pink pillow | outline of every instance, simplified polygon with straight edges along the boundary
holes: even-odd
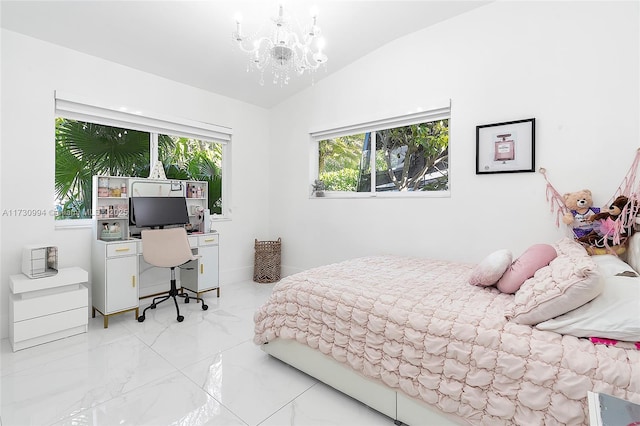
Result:
[[[482,286],[492,286],[496,283],[512,263],[512,254],[509,250],[503,249],[494,252],[490,254],[477,265],[472,272],[469,278],[469,283],[473,285]]]
[[[546,244],[537,244],[530,247],[519,257],[515,260],[502,276],[497,283],[497,288],[504,293],[515,293],[527,279],[533,277],[536,271],[541,268],[548,265],[551,261],[557,257],[557,253],[553,246]]]

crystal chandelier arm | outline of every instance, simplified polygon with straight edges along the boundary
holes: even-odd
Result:
[[[324,39],[319,38],[317,34],[305,34],[305,42],[301,42],[297,34],[293,33],[290,37],[295,40],[291,45],[292,48],[299,49],[295,52],[307,66],[313,69],[317,69],[319,65],[324,64],[327,60],[327,56],[321,51],[324,47]],[[318,40],[315,52],[312,45],[315,40]],[[309,59],[309,55],[311,55],[311,60]]]
[[[238,36],[234,33],[234,39],[240,50],[246,53],[253,54],[258,51],[262,48],[264,43],[267,50],[271,49],[274,45],[273,41],[269,38],[264,36],[259,38],[255,39],[252,44],[248,43],[246,39],[242,36]],[[247,47],[248,44],[251,47]]]

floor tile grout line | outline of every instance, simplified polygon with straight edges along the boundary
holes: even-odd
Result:
[[[285,403],[280,407],[273,412],[268,416],[255,425],[255,426],[259,426],[275,415],[279,412],[284,409],[289,405],[293,403],[299,398],[320,383],[317,379],[314,379],[314,383],[291,399]]]

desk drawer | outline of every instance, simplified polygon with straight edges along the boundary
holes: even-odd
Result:
[[[219,237],[218,234],[208,234],[206,235],[198,236],[198,245],[200,246],[213,245],[217,245],[219,241]]]
[[[135,255],[137,252],[137,244],[135,241],[122,243],[112,244],[107,244],[107,257],[115,257],[131,255]]]

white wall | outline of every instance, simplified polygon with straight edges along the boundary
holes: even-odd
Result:
[[[536,165],[547,167],[549,177],[561,193],[591,187],[597,206],[606,203],[622,180],[640,143],[639,12],[638,2],[497,2],[390,43],[344,70],[325,78],[307,91],[268,111],[3,30],[2,29],[0,181],[0,210],[50,208],[54,178],[54,89],[94,99],[101,103],[120,103],[162,114],[233,127],[232,221],[216,224],[221,234],[221,276],[223,284],[250,278],[253,264],[253,240],[283,237],[283,273],[357,256],[378,253],[406,254],[476,262],[493,249],[509,247],[517,254],[535,242],[554,242],[566,232],[556,228],[545,198],[545,181],[538,172],[475,176],[475,125],[536,117]],[[451,197],[436,199],[309,199],[308,131],[407,112],[445,98],[452,99],[451,136]],[[22,246],[43,241],[60,247],[60,267],[76,265],[89,269],[90,231],[86,229],[55,231],[52,217],[22,218],[1,216],[0,309],[0,334],[7,336],[8,276],[19,272]]]
[[[567,228],[557,229],[545,196],[546,182],[540,173],[475,175],[475,125],[536,117],[536,168],[544,166],[552,183],[562,193],[591,187],[597,207],[608,202],[626,173],[640,144],[639,119],[639,2],[496,2],[390,43],[351,66],[320,81],[309,90],[272,109],[272,150],[287,154],[271,159],[271,232],[283,238],[283,264],[288,273],[309,267],[361,255],[389,253],[435,257],[473,262],[478,261],[495,248],[510,248],[516,256],[532,243],[553,242],[564,236]],[[309,199],[308,132],[350,121],[354,123],[415,110],[439,99],[452,99],[450,130],[451,198],[427,199]]]
[[[268,114],[266,110],[190,87],[8,31],[2,30],[2,65],[1,194],[2,226],[0,292],[1,336],[8,336],[8,294],[9,276],[20,272],[21,252],[23,245],[41,243],[59,246],[59,267],[78,266],[90,270],[91,229],[55,230],[53,216],[17,217],[10,214],[13,209],[50,209],[53,204],[54,172],[54,89],[86,98],[105,105],[123,105],[166,116],[186,118],[231,127],[234,133],[232,143],[232,220],[214,224],[221,236],[220,261],[222,286],[252,277],[254,239],[267,237],[267,218],[264,212],[269,201],[266,162],[269,153],[266,141],[269,130]]]

